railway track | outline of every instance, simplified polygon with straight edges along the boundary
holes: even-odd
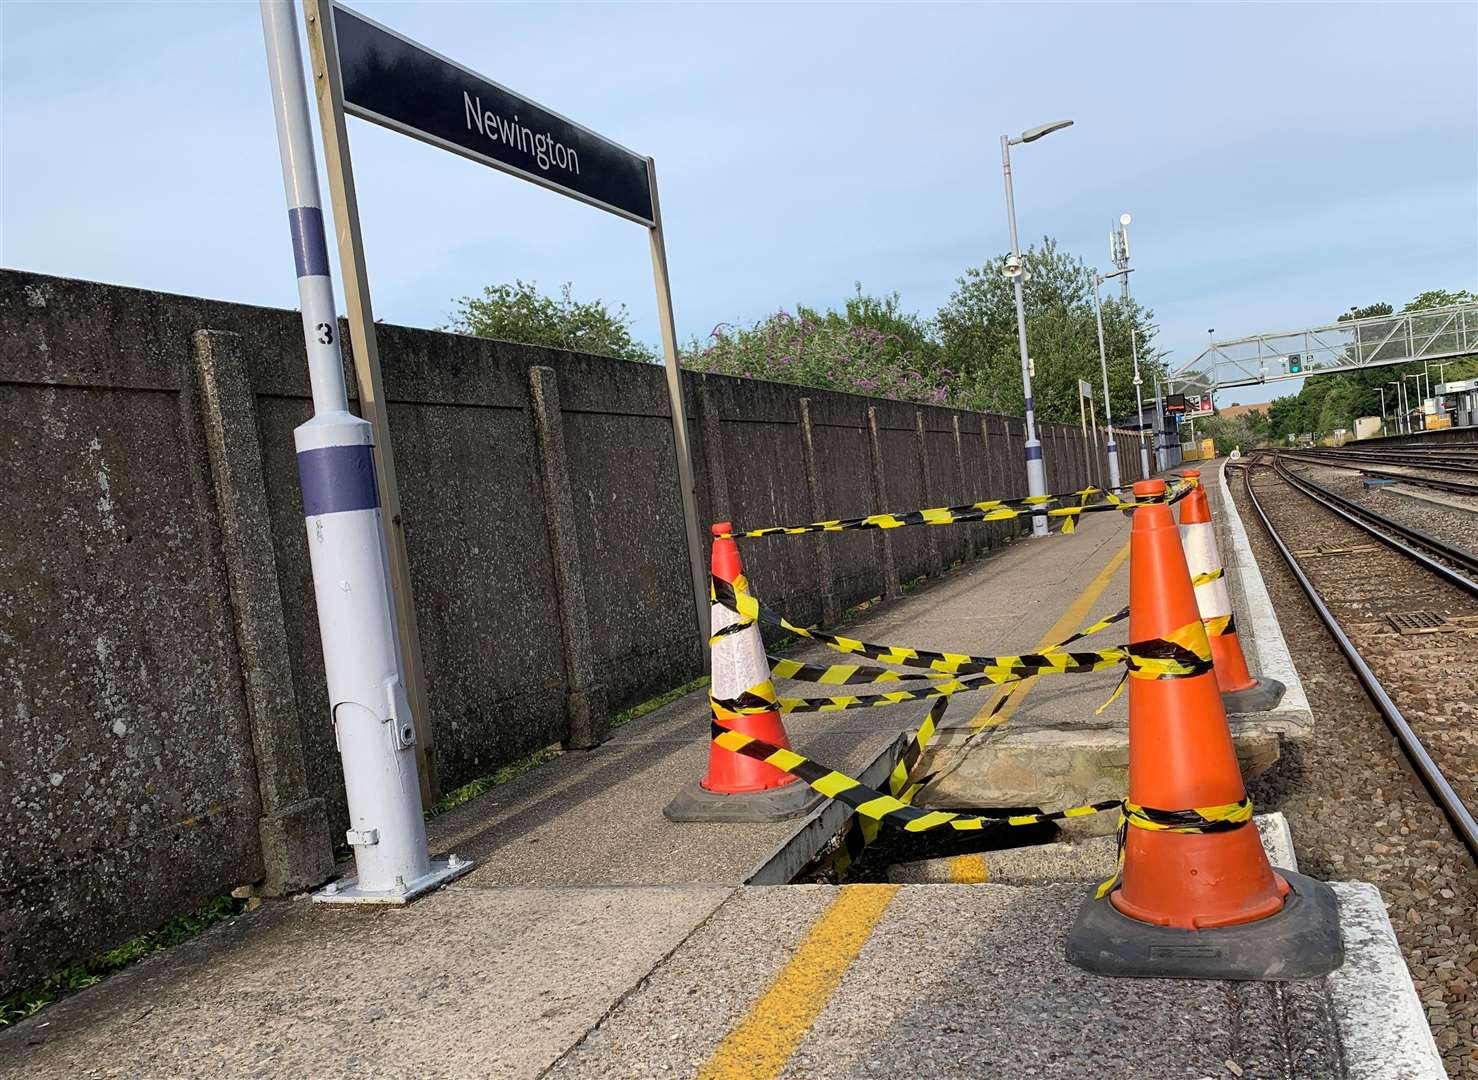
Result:
[[[1478,483],[1455,479],[1449,476],[1424,475],[1418,470],[1435,471],[1478,479],[1478,464],[1456,463],[1454,459],[1437,461],[1428,457],[1416,458],[1397,457],[1383,452],[1379,455],[1335,450],[1323,451],[1283,451],[1289,458],[1393,479],[1451,493],[1478,498]]]
[[[1278,453],[1267,468],[1260,454],[1242,470],[1246,495],[1290,570],[1457,837],[1478,860],[1478,702],[1473,701],[1478,664],[1473,658],[1478,639],[1478,557],[1351,501],[1289,470]],[[1254,479],[1271,474],[1280,483],[1260,489]]]

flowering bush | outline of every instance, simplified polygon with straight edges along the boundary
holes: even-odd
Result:
[[[917,360],[901,336],[867,325],[849,325],[838,319],[819,317],[804,310],[797,316],[783,310],[746,328],[723,323],[713,329],[706,344],[693,341],[683,358],[684,366],[716,373],[771,380],[929,404],[956,404],[962,395],[959,381],[949,369],[933,369]]]

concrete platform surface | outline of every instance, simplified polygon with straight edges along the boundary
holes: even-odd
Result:
[[[523,1078],[778,1077],[1224,1077],[1378,1080],[1436,1080],[1442,1071],[1377,891],[1368,885],[1338,884],[1350,961],[1329,979],[1280,985],[1100,979],[1066,964],[1062,945],[1087,885],[507,888],[457,884],[401,911],[327,908],[301,901],[270,906],[260,918],[234,921],[55,1006],[38,1019],[0,1033],[0,1077],[79,1080],[119,1077]]]
[[[1155,980],[1106,980],[1068,965],[1062,946],[1086,889],[1085,885],[1026,886],[793,886],[780,892],[742,889],[551,1071],[551,1077],[635,1080],[659,1076],[824,1078],[899,1077],[964,1078],[1073,1077],[1096,1078],[1358,1078],[1440,1077],[1417,1062],[1412,1071],[1382,1071],[1406,1051],[1383,1024],[1391,1012],[1369,998],[1370,986],[1341,985],[1339,1006],[1333,979],[1277,984]],[[1340,1009],[1385,1036],[1360,1052],[1374,1056],[1362,1063],[1348,1061]],[[1340,886],[1340,896],[1364,904],[1363,886]]]

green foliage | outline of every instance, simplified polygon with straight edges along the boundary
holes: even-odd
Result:
[[[701,370],[934,404],[960,403],[961,385],[954,372],[937,364],[938,348],[931,342],[927,325],[916,316],[900,312],[898,295],[881,298],[864,295],[859,284],[843,310],[822,312],[800,306],[795,315],[783,310],[744,328],[721,324],[714,329],[705,345],[695,339],[684,352],[683,366]]]
[[[1086,379],[1096,387],[1102,385],[1089,270],[1079,261],[1063,253],[1050,237],[1021,254],[1027,277],[1023,288],[1030,354],[1035,362],[1034,409],[1043,420],[1078,420],[1078,379]],[[965,380],[964,402],[972,407],[1019,414],[1024,406],[1013,285],[1003,274],[1004,256],[985,265],[967,269],[936,319],[944,362]],[[1136,332],[1142,377],[1147,385],[1165,370],[1154,345],[1154,331],[1149,325],[1153,314],[1136,303],[1109,295],[1102,308],[1111,395],[1116,416],[1131,412],[1134,399],[1131,327]]]
[[[463,297],[445,328],[454,332],[513,342],[551,347],[651,363],[657,355],[648,345],[631,337],[631,318],[623,304],[612,312],[603,301],[576,301],[570,283],[563,284],[559,298],[542,294],[535,283],[519,281],[486,287],[480,297]]]
[[[197,911],[174,918],[157,929],[133,938],[115,948],[57,972],[35,984],[0,999],[0,1028],[33,1015],[57,1000],[95,984],[133,963],[194,936],[216,923],[237,915],[247,906],[248,901],[227,895],[215,899]]]
[[[1218,453],[1225,454],[1235,447],[1245,451],[1268,442],[1269,426],[1265,413],[1254,411],[1229,418],[1220,414],[1198,419],[1196,425],[1198,438],[1213,438]]]
[[[1467,290],[1454,291],[1438,289],[1421,292],[1402,308],[1403,313],[1478,301],[1478,296]]]

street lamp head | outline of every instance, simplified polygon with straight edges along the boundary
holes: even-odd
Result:
[[[1028,129],[1022,133],[1017,141],[1023,143],[1029,143],[1037,140],[1053,132],[1072,126],[1073,120],[1060,120]]]
[[[1126,226],[1130,224],[1132,219],[1131,215],[1127,212],[1125,212],[1120,215],[1119,220],[1121,226]]]

